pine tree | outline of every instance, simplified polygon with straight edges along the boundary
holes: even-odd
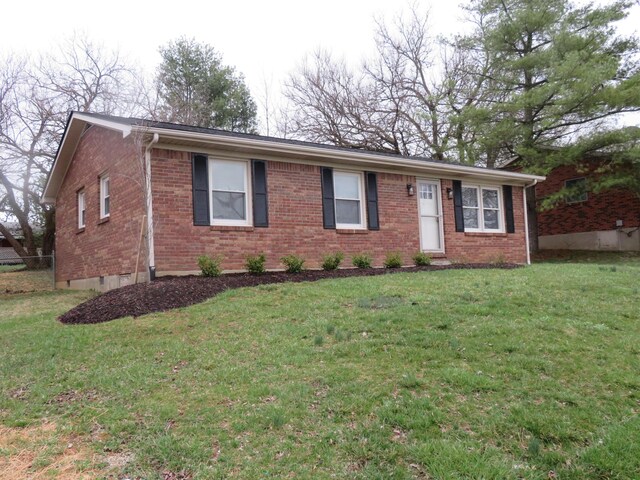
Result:
[[[255,131],[257,108],[241,75],[236,74],[233,68],[223,65],[221,58],[211,46],[199,43],[191,39],[181,38],[159,49],[163,60],[158,68],[157,81],[158,95],[161,101],[160,116],[164,120],[192,125],[251,133]]]
[[[489,66],[485,86],[493,90],[486,95],[497,100],[483,109],[472,105],[462,114],[481,132],[479,145],[486,161],[496,160],[498,164],[517,157],[528,171],[544,173],[561,164],[579,164],[585,156],[594,152],[607,152],[612,160],[608,174],[601,178],[611,186],[614,176],[618,177],[617,183],[623,182],[624,173],[639,167],[636,153],[640,136],[638,129],[619,127],[617,121],[623,113],[640,111],[640,75],[637,61],[639,49],[636,40],[617,35],[615,23],[627,16],[631,3],[622,0],[598,7],[591,4],[579,8],[567,0],[476,0],[467,8],[480,27],[462,44],[479,54],[487,56]]]

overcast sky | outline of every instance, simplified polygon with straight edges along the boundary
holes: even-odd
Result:
[[[193,37],[198,41],[208,43],[221,53],[225,64],[233,66],[244,75],[256,100],[262,99],[265,81],[277,96],[281,82],[301,61],[305,55],[321,47],[357,66],[362,58],[373,53],[374,18],[383,18],[390,21],[407,8],[408,0],[323,0],[314,2],[302,0],[240,0],[178,1],[114,0],[99,3],[73,0],[9,0],[3,2],[0,35],[0,54],[15,51],[33,55],[54,48],[75,32],[86,33],[89,38],[108,47],[117,48],[130,59],[151,73],[159,61],[158,47],[181,36]],[[434,34],[449,34],[460,30],[462,13],[458,0],[416,0],[419,10],[429,10]],[[632,33],[640,23],[640,7],[635,6],[631,16],[621,27],[625,33]]]

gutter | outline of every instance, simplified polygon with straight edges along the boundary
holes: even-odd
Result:
[[[386,158],[381,155],[373,154],[362,151],[349,151],[329,150],[325,148],[308,145],[286,144],[273,141],[221,136],[209,133],[187,132],[154,127],[134,127],[134,129],[162,134],[165,139],[172,139],[184,141],[196,141],[205,142],[219,147],[223,146],[235,148],[241,147],[279,154],[283,153],[314,156],[324,159],[330,158],[336,160],[367,162],[376,166],[396,168],[401,167],[418,169],[422,172],[431,171],[440,174],[446,172],[457,178],[461,175],[493,179],[511,180],[520,184],[534,180],[543,181],[545,177],[519,173],[444,163],[435,163],[422,160],[416,160],[394,157]]]
[[[158,143],[160,137],[158,133],[154,133],[153,137],[146,147],[145,150],[145,186],[147,229],[147,249],[148,257],[147,261],[148,269],[148,282],[149,282],[155,279],[155,264],[153,216],[152,194],[151,177],[151,149],[154,144]]]
[[[531,265],[530,251],[529,228],[528,221],[527,202],[527,198],[526,193],[528,188],[533,187],[538,183],[537,177],[533,182],[529,184],[524,186],[523,191],[523,205],[525,228],[526,251],[527,259],[527,265]]]

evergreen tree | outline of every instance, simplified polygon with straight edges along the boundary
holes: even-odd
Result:
[[[623,113],[640,111],[640,75],[638,65],[638,46],[635,39],[622,37],[616,33],[615,23],[627,16],[631,3],[623,0],[597,7],[592,4],[578,7],[567,0],[474,0],[467,9],[480,27],[460,44],[480,55],[486,55],[489,67],[485,87],[492,89],[486,95],[497,100],[481,108],[474,104],[463,112],[464,120],[480,131],[478,146],[486,163],[499,163],[518,157],[526,170],[543,174],[562,163],[579,166],[585,158],[597,152],[606,153],[607,163],[602,167],[600,180],[592,185],[593,189],[615,186],[635,187],[640,165],[638,156],[640,129],[619,126],[618,121]]]
[[[158,96],[161,102],[160,117],[168,121],[212,128],[217,128],[250,133],[255,131],[257,108],[241,75],[237,74],[233,68],[222,64],[221,58],[211,46],[198,43],[192,39],[181,38],[159,49],[163,60],[158,68],[157,79]]]

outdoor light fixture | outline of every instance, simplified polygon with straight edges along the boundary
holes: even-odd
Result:
[[[447,197],[450,200],[454,199],[453,198],[453,192],[452,188],[448,188],[446,189]]]
[[[407,184],[406,186],[408,195],[411,196],[413,196],[415,192],[414,193],[414,188],[412,184]]]

